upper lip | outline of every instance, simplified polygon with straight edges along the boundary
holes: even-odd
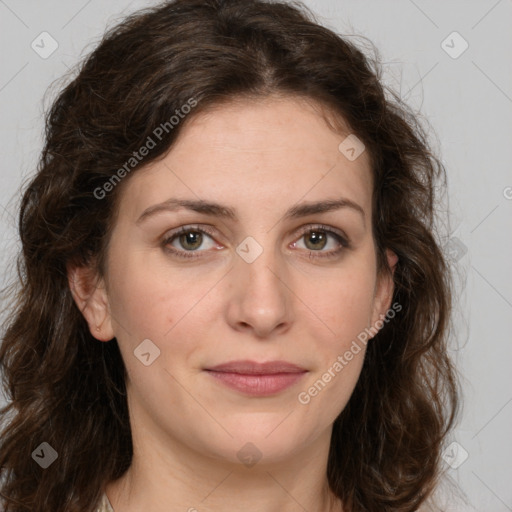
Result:
[[[248,360],[239,360],[220,364],[215,366],[206,368],[206,370],[229,373],[263,375],[285,373],[300,373],[308,371],[297,365],[284,361],[273,361],[260,363]]]

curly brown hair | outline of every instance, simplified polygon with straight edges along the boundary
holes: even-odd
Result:
[[[161,140],[132,172],[166,155],[186,123],[204,110],[234,99],[282,94],[310,98],[344,121],[365,145],[371,158],[373,175],[373,232],[380,273],[389,271],[384,251],[391,248],[399,257],[394,274],[394,301],[404,306],[400,314],[380,330],[368,346],[362,373],[350,400],[334,423],[326,475],[333,493],[341,499],[347,511],[413,512],[430,497],[440,478],[442,445],[458,414],[459,394],[455,371],[447,353],[452,305],[450,268],[436,239],[436,183],[446,184],[446,170],[430,148],[418,116],[395,93],[382,85],[379,56],[373,58],[318,22],[303,4],[252,0],[173,0],[131,15],[106,33],[97,48],[83,60],[74,79],[59,93],[46,117],[46,139],[37,171],[23,194],[18,225],[22,246],[18,264],[18,283],[1,345],[0,362],[8,404],[1,410],[2,432],[0,444],[1,492],[5,512],[90,511],[96,506],[106,483],[120,478],[130,465],[133,452],[125,384],[125,367],[115,338],[111,343],[96,343],[71,295],[67,274],[68,265],[94,266],[101,276],[122,183],[98,199],[98,192],[154,131],[192,97],[198,102],[185,121],[162,133]],[[32,460],[31,453],[43,440],[57,448],[59,463],[43,470]]]

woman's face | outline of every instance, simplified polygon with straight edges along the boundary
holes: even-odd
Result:
[[[348,134],[334,134],[317,111],[304,102],[293,98],[224,105],[216,111],[191,119],[167,157],[133,173],[123,185],[119,211],[108,251],[105,286],[97,288],[84,311],[95,337],[104,341],[116,336],[125,363],[131,420],[140,430],[163,444],[184,446],[202,455],[234,462],[263,458],[259,463],[279,461],[330,435],[333,422],[345,407],[361,371],[366,346],[357,337],[381,318],[391,304],[392,280],[383,277],[378,280],[371,221],[371,169],[366,151],[354,160],[347,147],[338,148]],[[235,361],[286,362],[302,370],[291,374],[287,366],[259,369],[260,376],[240,375],[252,370],[240,365],[225,372],[210,371],[213,367]],[[215,203],[216,207],[193,208],[177,207],[175,201]],[[344,199],[347,205],[326,209],[320,204]],[[187,233],[174,236],[181,227]]]

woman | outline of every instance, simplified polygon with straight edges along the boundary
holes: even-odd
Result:
[[[451,312],[450,272],[434,234],[434,186],[445,178],[443,165],[430,153],[422,127],[396,96],[388,99],[380,82],[380,68],[353,45],[317,23],[303,6],[254,0],[178,0],[136,13],[108,32],[57,99],[48,115],[46,141],[37,173],[24,193],[20,214],[20,286],[0,352],[9,404],[4,408],[0,463],[3,472],[2,495],[4,511],[177,510],[224,510],[229,506],[248,511],[409,511],[435,509],[432,497],[441,472],[440,452],[458,411],[457,385],[446,347]]]

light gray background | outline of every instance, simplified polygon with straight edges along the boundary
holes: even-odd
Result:
[[[380,51],[384,67],[386,84],[396,89],[407,102],[430,121],[432,144],[448,170],[450,218],[446,246],[459,277],[455,321],[455,336],[452,352],[463,378],[465,402],[460,422],[452,437],[470,456],[456,469],[449,468],[449,473],[465,492],[470,504],[456,509],[496,512],[512,510],[511,428],[512,420],[511,356],[512,274],[510,267],[512,260],[512,57],[512,0],[451,1],[401,0],[388,1],[307,0],[306,4],[319,16],[319,21],[342,34],[361,34],[373,41]],[[33,172],[42,144],[43,118],[43,95],[50,84],[67,72],[81,56],[92,49],[107,26],[137,8],[154,4],[149,1],[112,0],[108,3],[97,0],[0,0],[0,122],[2,155],[0,179],[1,287],[13,270],[13,257],[17,248],[15,228],[20,185]],[[440,45],[454,30],[469,43],[469,48],[457,58],[451,58]],[[58,42],[58,49],[44,60],[30,46],[44,30]],[[461,40],[448,40],[454,51],[460,48]],[[53,91],[46,97],[45,106],[55,96]]]

